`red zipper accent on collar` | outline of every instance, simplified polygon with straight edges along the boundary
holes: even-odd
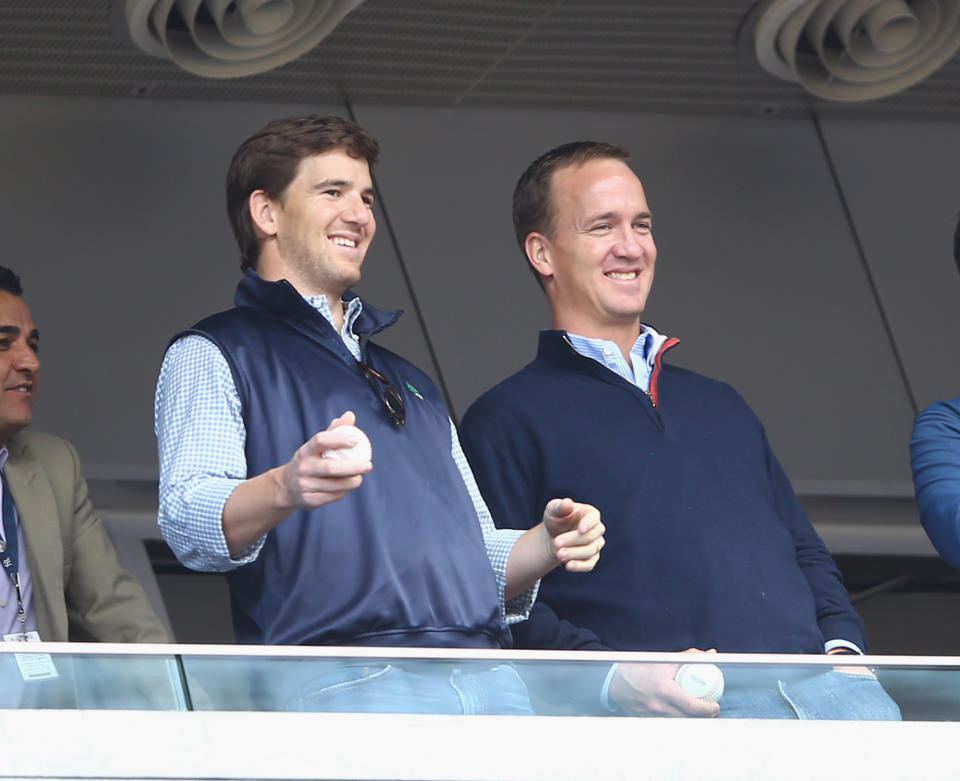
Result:
[[[649,386],[651,400],[656,408],[660,407],[658,392],[658,384],[659,374],[662,368],[662,358],[666,351],[673,347],[680,342],[680,338],[670,337],[662,345],[655,358],[654,368],[651,374]]]

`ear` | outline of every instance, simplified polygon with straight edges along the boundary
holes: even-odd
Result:
[[[539,232],[530,232],[525,239],[524,246],[528,261],[537,273],[542,277],[553,277],[551,245],[548,238]]]
[[[264,190],[254,190],[248,198],[248,206],[252,220],[259,232],[268,237],[276,235],[278,231],[277,216],[277,205]]]

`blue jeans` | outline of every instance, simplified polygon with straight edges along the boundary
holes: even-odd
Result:
[[[762,685],[750,685],[746,682],[735,683],[726,690],[719,702],[721,708],[718,718],[816,719],[831,720],[884,720],[897,721],[901,719],[900,709],[873,675],[832,670],[807,676],[772,680]]]
[[[456,663],[405,662],[398,664],[365,665],[361,663],[342,664],[317,675],[308,675],[297,681],[287,680],[289,693],[280,709],[293,711],[525,715],[533,714],[526,687],[514,668],[506,664]]]

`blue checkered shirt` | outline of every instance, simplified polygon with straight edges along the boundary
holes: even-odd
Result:
[[[257,559],[265,537],[237,556],[231,557],[222,529],[222,510],[235,487],[247,477],[245,450],[246,433],[241,414],[241,403],[228,363],[218,348],[204,337],[192,333],[176,341],[167,351],[162,364],[155,394],[155,431],[158,441],[160,471],[158,520],[165,539],[183,565],[197,570],[225,572]],[[509,624],[526,618],[535,598],[538,584],[503,604],[508,555],[522,531],[496,528],[464,455],[455,428],[451,420],[451,453],[471,497],[498,587],[504,618]],[[340,336],[352,355],[360,360],[358,338],[351,329],[363,306],[359,298],[352,299],[347,307]],[[322,295],[303,297],[333,325],[334,320],[326,298]]]

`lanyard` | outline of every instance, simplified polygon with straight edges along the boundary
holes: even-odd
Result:
[[[0,490],[2,490],[2,506],[3,526],[5,541],[0,540],[0,564],[9,575],[16,591],[18,606],[18,613],[17,617],[21,625],[25,624],[26,617],[23,604],[20,581],[18,550],[18,535],[14,504],[9,489],[5,475],[0,471]]]

